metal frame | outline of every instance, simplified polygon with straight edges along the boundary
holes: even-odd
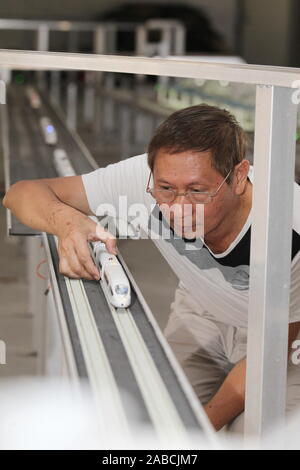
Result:
[[[292,100],[292,90],[286,88],[259,86],[257,90],[256,101],[254,185],[253,204],[253,228],[251,244],[248,345],[247,356],[248,365],[247,378],[245,431],[248,436],[264,437],[271,425],[284,423],[286,395],[286,380],[288,345],[289,290],[291,265],[291,240],[293,213],[293,184],[295,168],[295,138],[297,107]]]
[[[0,124],[2,140],[2,147],[3,161],[4,169],[5,191],[7,192],[9,188],[10,175],[9,162],[9,158],[10,148],[8,136],[8,123],[7,108],[4,106],[0,106]],[[9,236],[12,224],[11,215],[11,211],[7,209],[6,214],[6,235]]]
[[[37,31],[37,50],[41,51],[45,51],[49,50],[49,35],[51,31],[72,32],[94,32],[94,52],[99,53],[116,53],[116,33],[119,31],[137,31],[139,25],[135,23],[125,22],[101,22],[87,21],[83,22],[79,21],[69,21],[63,20],[59,21],[55,21],[12,19],[0,19],[0,30],[18,30]]]
[[[216,64],[193,61],[139,58],[132,57],[12,51],[2,50],[0,54],[0,68],[37,69],[87,70],[143,74],[231,81],[257,85],[256,112],[256,130],[254,156],[255,165],[253,215],[251,250],[251,278],[249,298],[249,329],[248,337],[246,419],[245,427],[247,435],[251,434],[260,439],[264,437],[267,429],[284,417],[285,382],[287,362],[287,328],[289,303],[291,238],[292,222],[296,122],[296,104],[293,103],[292,96],[295,81],[300,79],[300,69],[251,65]]]
[[[0,68],[24,70],[78,70],[142,74],[147,75],[192,78],[211,80],[218,80],[255,85],[265,85],[292,88],[295,81],[300,80],[300,69],[274,66],[268,66],[209,63],[188,59],[176,60],[170,59],[107,55],[32,51],[24,51],[0,49]],[[294,87],[298,88],[299,82]]]
[[[105,22],[83,21],[85,22],[77,21],[70,21],[64,20],[54,21],[34,20],[12,19],[0,19],[0,29],[7,30],[33,30],[38,29],[41,24],[46,25],[50,30],[55,31],[87,31],[96,30],[100,26],[107,26],[116,25],[120,29],[127,29],[136,27],[136,23],[124,22]]]

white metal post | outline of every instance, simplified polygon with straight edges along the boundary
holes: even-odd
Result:
[[[67,123],[68,127],[72,130],[76,130],[77,124],[77,102],[78,100],[77,85],[75,81],[72,81],[68,83],[67,88],[67,113],[66,111]]]
[[[115,24],[108,24],[106,28],[106,53],[109,54],[116,54],[117,52],[117,28]]]
[[[40,51],[48,51],[49,49],[49,27],[46,23],[42,23],[38,26],[37,33],[37,50]],[[37,79],[39,87],[43,89],[46,85],[45,80],[45,72],[41,71],[37,72]]]
[[[135,50],[135,54],[138,56],[144,56],[145,54],[145,45],[147,37],[147,31],[144,25],[141,25],[137,27],[136,31]]]
[[[95,54],[104,54],[106,50],[106,29],[103,25],[97,27],[94,32],[94,47],[93,49]]]
[[[175,42],[174,47],[175,49],[174,54],[177,55],[185,55],[186,51],[186,31],[184,26],[179,24],[178,25],[175,30]]]
[[[84,95],[83,110],[84,122],[90,124],[93,122],[95,113],[95,74],[92,72],[86,72],[85,75],[84,91]]]
[[[249,310],[248,333],[246,404],[245,417],[245,435],[254,437],[263,444],[266,432],[284,420],[286,391],[287,351],[291,250],[292,223],[293,211],[293,189],[295,162],[295,144],[297,107],[292,100],[293,89],[270,86],[257,86],[254,161],[254,179],[253,214],[251,243]]]
[[[96,28],[94,32],[94,46],[93,50],[95,54],[103,54],[107,53],[107,28],[103,25],[101,25]],[[96,88],[98,88],[102,81],[103,77],[103,72],[99,72],[94,76],[96,76],[95,83]]]
[[[37,50],[40,51],[48,51],[49,49],[49,27],[47,24],[41,23],[38,28],[37,33]]]
[[[61,87],[61,82],[60,84],[61,76],[61,72],[59,71],[51,71],[50,80],[50,98],[53,103],[58,104],[60,103]]]
[[[168,55],[172,55],[174,52],[174,47],[173,49],[174,44],[172,40],[174,37],[174,30],[170,27],[166,27],[161,30],[162,38],[160,43],[159,44],[159,48],[157,54],[162,56],[163,57],[167,57]]]

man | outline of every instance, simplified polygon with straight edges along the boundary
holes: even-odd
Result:
[[[3,202],[22,222],[34,228],[57,235],[59,240],[60,272],[74,278],[99,279],[99,274],[90,256],[86,241],[102,239],[111,253],[116,252],[116,240],[111,234],[98,227],[87,215],[96,213],[102,204],[110,204],[118,211],[120,196],[127,196],[128,208],[141,203],[152,214],[147,223],[154,242],[179,278],[179,284],[165,333],[168,340],[217,431],[237,417],[244,409],[245,391],[246,352],[252,193],[252,169],[245,158],[246,146],[245,135],[233,116],[226,111],[205,104],[184,109],[173,114],[158,128],[149,145],[148,154],[127,159],[81,176],[18,182],[10,188]],[[291,269],[292,275],[290,309],[289,348],[296,339],[300,326],[300,214],[295,212]],[[289,364],[288,410],[296,406],[295,386],[299,385],[298,368]],[[295,200],[300,208],[300,188],[295,184]],[[170,227],[168,238],[161,236],[162,228]],[[190,210],[187,218],[185,214],[186,207]]]

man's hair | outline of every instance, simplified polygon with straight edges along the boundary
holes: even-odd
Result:
[[[201,104],[183,109],[172,113],[156,130],[148,146],[148,165],[153,173],[156,158],[158,151],[163,149],[171,154],[180,153],[186,151],[200,152],[211,151],[212,157],[212,167],[225,177],[231,169],[245,158],[247,143],[247,138],[245,133],[238,123],[234,116],[226,110],[204,104]]]

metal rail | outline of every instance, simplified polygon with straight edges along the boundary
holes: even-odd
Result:
[[[48,30],[53,31],[89,31],[96,30],[100,26],[104,27],[113,25],[113,26],[118,28],[118,30],[127,30],[131,28],[134,29],[137,27],[136,23],[124,22],[111,22],[107,21],[103,22],[87,21],[71,21],[67,20],[53,21],[44,20],[0,19],[0,29],[5,30],[37,30],[43,24]]]
[[[300,69],[294,68],[267,66],[208,63],[190,60],[180,60],[136,57],[90,54],[30,51],[5,50],[0,48],[0,68],[8,69],[41,70],[85,70],[149,75],[191,78],[198,78],[210,80],[219,80],[250,84],[295,88],[299,88],[299,83],[293,84],[300,79]]]

